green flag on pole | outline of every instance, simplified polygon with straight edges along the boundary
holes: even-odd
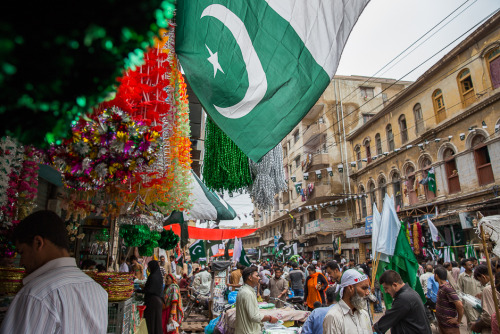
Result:
[[[195,262],[199,260],[204,258],[206,262],[206,256],[205,245],[203,240],[198,240],[189,247],[190,257],[191,257],[191,261]]]
[[[397,239],[393,256],[389,258],[389,262],[380,261],[377,271],[376,277],[377,281],[385,270],[393,270],[399,273],[403,281],[419,294],[423,302],[426,303],[426,298],[418,276],[418,262],[409,244],[406,236],[404,224],[402,224]],[[388,294],[384,292],[384,301],[387,308],[390,309],[392,305],[392,297]]]
[[[204,0],[178,0],[177,5],[176,51],[189,83],[204,108],[213,120],[237,145],[252,160],[257,161],[281,141],[311,109],[330,82],[337,68],[343,48],[352,29],[369,0],[343,1],[322,0],[308,1],[268,0],[236,1]]]
[[[241,253],[241,254],[238,262],[243,265],[247,267],[250,267],[251,265],[251,263],[247,256],[245,251],[243,247],[242,246]]]
[[[435,172],[433,167],[431,167],[428,172],[428,189],[436,194],[436,183]]]

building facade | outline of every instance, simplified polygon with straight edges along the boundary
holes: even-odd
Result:
[[[475,242],[475,234],[470,223],[477,210],[486,215],[500,213],[500,21],[500,14],[496,14],[441,59],[415,82],[389,102],[384,108],[364,124],[353,130],[346,136],[349,143],[349,162],[353,166],[350,174],[356,194],[356,223],[362,226],[371,217],[373,203],[381,211],[385,194],[393,195],[399,218],[415,232],[415,222],[422,227],[425,235],[427,217],[432,219],[448,245],[462,245]],[[434,173],[436,186],[434,191],[432,179]]]
[[[274,242],[274,236],[281,235],[288,244],[295,242],[300,244],[299,251],[301,255],[307,258],[315,257],[324,260],[332,259],[334,255],[332,239],[340,237],[345,241],[344,234],[345,229],[352,228],[356,211],[355,191],[354,184],[349,177],[348,157],[351,150],[346,139],[346,134],[360,127],[373,117],[395,96],[411,83],[397,81],[392,79],[336,76],[318,101],[304,118],[281,143],[284,154],[283,165],[288,183],[288,189],[276,196],[273,208],[265,212],[255,211],[255,218],[260,240],[259,246],[264,257],[271,255]],[[350,257],[357,255],[357,243],[345,244],[343,255]]]

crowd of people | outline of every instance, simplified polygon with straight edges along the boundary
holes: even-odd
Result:
[[[302,296],[306,310],[312,311],[302,328],[302,333],[341,333],[370,332],[384,333],[390,330],[392,334],[403,333],[431,333],[431,319],[436,319],[435,324],[441,333],[460,333],[460,324],[466,319],[468,331],[478,333],[499,333],[493,300],[493,290],[500,297],[500,261],[492,259],[492,266],[495,273],[495,290],[490,285],[487,264],[479,264],[477,258],[463,259],[459,262],[427,261],[420,263],[417,277],[425,294],[425,298],[414,290],[396,271],[386,270],[371,286],[372,262],[369,258],[363,264],[357,264],[352,260],[322,262],[313,260],[308,262],[302,259],[297,262],[284,263],[271,261],[265,261],[246,268],[240,265],[232,272],[230,282],[233,288],[241,287],[236,303],[237,313],[236,331],[244,333],[257,333],[262,321],[274,321],[273,317],[263,318],[258,314],[257,301],[268,288],[271,299],[284,301],[290,292],[295,296]],[[392,305],[374,325],[370,317],[371,304],[375,313],[384,313],[384,304],[381,297],[383,291],[392,297]],[[482,313],[471,305],[462,301],[460,294],[466,294],[481,299]],[[283,303],[278,303],[276,307],[281,307]]]

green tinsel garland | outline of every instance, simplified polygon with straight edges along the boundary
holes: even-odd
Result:
[[[158,247],[158,240],[160,240],[161,236],[159,232],[153,231],[152,231],[150,236],[150,240],[146,241],[143,245],[138,248],[139,254],[142,256],[152,256],[154,253],[154,249]]]
[[[161,248],[165,250],[170,250],[174,248],[176,248],[175,247],[179,241],[179,236],[178,236],[171,230],[163,230],[161,233],[161,237],[158,242],[158,246]]]
[[[252,184],[252,179],[249,166],[248,158],[226,134],[209,118],[207,118],[206,127],[203,180],[206,185],[210,188],[217,191],[226,190],[230,192],[247,187]]]
[[[125,246],[130,247],[139,247],[145,244],[151,237],[151,232],[148,226],[144,225],[139,225],[125,224],[120,226],[120,230],[119,233],[120,237],[124,240]]]

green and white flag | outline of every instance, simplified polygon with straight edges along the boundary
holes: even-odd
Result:
[[[337,68],[343,48],[354,25],[369,0],[302,0],[253,0],[249,1],[209,0],[177,0],[176,51],[189,83],[204,108],[215,122],[239,147],[252,161],[257,161],[281,141],[309,111],[327,87]]]
[[[251,265],[251,263],[247,256],[245,251],[243,247],[242,246],[241,253],[239,259],[239,263],[247,267],[250,267]]]
[[[435,192],[433,193],[436,194],[436,183],[435,172],[433,167],[431,167],[428,172],[428,183],[427,183],[429,191]]]
[[[190,256],[192,262],[195,262],[199,260],[204,258],[206,261],[206,256],[205,245],[203,240],[198,240],[189,247]]]

